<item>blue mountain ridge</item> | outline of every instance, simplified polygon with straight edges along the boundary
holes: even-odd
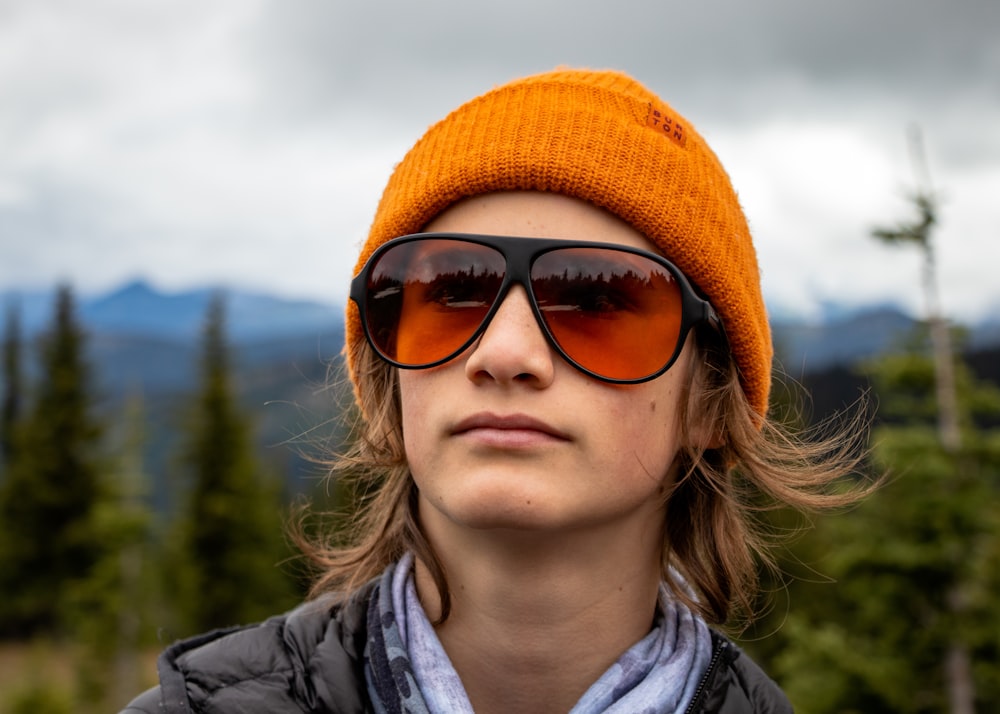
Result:
[[[113,360],[130,353],[129,363],[155,373],[154,365],[164,368],[176,360],[187,359],[196,348],[211,299],[220,292],[225,296],[227,336],[245,363],[260,364],[270,360],[281,360],[305,352],[327,358],[340,350],[343,326],[343,306],[304,300],[290,300],[262,293],[208,287],[176,293],[161,292],[144,280],[135,280],[103,295],[78,298],[79,315],[84,328],[92,338],[101,357]],[[784,371],[796,375],[853,362],[880,353],[907,335],[917,321],[893,305],[871,305],[856,310],[829,304],[817,320],[804,320],[779,309],[773,314],[773,336],[779,360]],[[24,334],[30,338],[47,327],[51,317],[54,292],[6,293],[0,298],[19,309]],[[966,347],[980,349],[1000,344],[1000,319],[968,327]],[[168,381],[185,382],[186,377]]]
[[[80,321],[89,333],[177,340],[196,339],[204,324],[209,304],[214,296],[221,293],[225,301],[227,335],[235,343],[324,331],[339,330],[343,321],[343,309],[335,305],[303,300],[290,300],[259,293],[210,287],[174,293],[159,291],[145,281],[136,280],[105,294],[77,299]],[[45,329],[51,317],[55,291],[22,293],[9,292],[4,296],[7,303],[14,305],[20,310],[24,332],[29,336]]]

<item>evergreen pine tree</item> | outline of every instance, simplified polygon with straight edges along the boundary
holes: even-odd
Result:
[[[23,396],[22,391],[21,348],[21,333],[19,311],[12,301],[7,309],[2,352],[3,356],[3,374],[1,382],[3,386],[2,408],[0,406],[0,474],[10,469],[16,458],[16,431],[21,416]]]
[[[4,546],[0,555],[0,589],[4,594],[3,611],[0,615],[0,634],[26,636],[60,630],[61,596],[67,583],[87,577],[100,554],[100,543],[90,526],[93,509],[100,497],[101,485],[98,451],[101,431],[91,412],[90,378],[84,355],[84,336],[76,320],[73,294],[67,286],[58,288],[53,326],[41,343],[40,375],[33,404],[19,436],[19,454],[0,487],[0,519],[4,532]]]
[[[290,578],[281,570],[279,561],[286,556],[281,519],[282,505],[280,485],[264,471],[252,448],[249,422],[238,406],[231,383],[231,368],[224,331],[224,301],[220,295],[211,302],[203,338],[200,393],[196,397],[195,410],[185,427],[186,445],[183,461],[190,478],[190,487],[179,525],[182,548],[178,570],[183,588],[181,608],[185,626],[195,631],[258,620],[294,603],[295,597]]]
[[[784,564],[799,577],[789,585],[791,608],[768,649],[773,657],[767,668],[785,688],[799,712],[937,712],[949,710],[952,689],[941,656],[959,639],[971,654],[975,704],[983,708],[1000,700],[1000,675],[994,666],[1000,656],[1000,603],[995,596],[1000,570],[1000,430],[976,426],[975,416],[994,420],[1000,413],[1000,390],[976,380],[961,363],[956,365],[957,406],[963,417],[960,448],[947,448],[937,437],[934,362],[927,356],[912,352],[882,357],[869,365],[883,422],[872,435],[874,468],[891,476],[887,484],[853,511],[824,519],[794,547],[794,557]],[[951,601],[957,591],[964,594],[960,608]]]

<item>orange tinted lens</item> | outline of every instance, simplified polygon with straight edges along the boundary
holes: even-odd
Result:
[[[384,355],[399,363],[412,366],[426,365],[445,359],[457,352],[481,325],[501,286],[505,265],[503,256],[493,249],[464,241],[444,239],[427,239],[399,244],[382,255],[370,273],[367,302],[367,321],[372,340]]]
[[[531,284],[546,325],[563,351],[580,366],[603,377],[625,380],[641,379],[657,372],[671,359],[678,345],[682,316],[682,300],[680,287],[671,273],[659,263],[642,256],[608,249],[577,247],[552,251],[539,257],[531,268]]]

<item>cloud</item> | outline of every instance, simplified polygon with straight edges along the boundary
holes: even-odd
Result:
[[[804,3],[793,0],[767,0],[753,3],[713,0],[696,3],[666,3],[655,0],[548,2],[512,0],[503,3],[475,4],[436,0],[420,3],[330,3],[319,0],[294,0],[265,6],[253,50],[287,92],[335,101],[343,93],[381,104],[399,90],[411,97],[430,97],[481,89],[484,80],[504,81],[521,72],[546,69],[557,64],[601,65],[626,69],[659,86],[692,93],[711,79],[706,93],[727,94],[744,86],[751,92],[761,79],[789,73],[811,83],[830,85],[863,84],[916,96],[930,91],[936,96],[998,76],[1000,60],[994,36],[1000,23],[1000,6],[990,0],[962,0],[948,4],[932,0],[847,0],[837,3]]]
[[[991,0],[894,0],[813,4],[782,0],[669,3],[649,0],[471,3],[448,0],[356,4],[323,0],[158,0],[138,4],[122,0],[6,2],[0,13],[0,286],[39,284],[66,277],[85,290],[100,290],[141,273],[168,288],[210,282],[258,286],[291,295],[342,301],[356,252],[392,166],[425,128],[461,102],[512,77],[565,64],[625,68],[696,122],[732,173],[757,234],[768,297],[804,308],[832,297],[897,298],[916,309],[914,257],[877,246],[866,235],[872,223],[893,220],[908,209],[901,197],[912,180],[904,132],[914,121],[923,126],[932,176],[946,197],[939,240],[945,303],[965,315],[983,314],[986,305],[1000,301],[985,267],[999,259],[1000,191],[999,4]]]

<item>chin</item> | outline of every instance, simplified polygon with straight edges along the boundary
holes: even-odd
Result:
[[[508,486],[501,492],[480,489],[462,494],[453,493],[435,509],[459,527],[481,531],[515,531],[538,532],[558,529],[567,525],[567,516],[552,504],[551,500],[540,494],[529,494],[514,492]]]
[[[529,501],[507,503],[492,500],[487,507],[483,507],[484,503],[477,504],[477,506],[455,514],[457,520],[466,527],[481,530],[537,530],[552,527],[555,515]]]

